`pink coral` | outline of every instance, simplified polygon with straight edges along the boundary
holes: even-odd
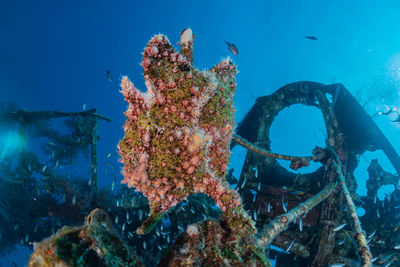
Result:
[[[191,194],[201,192],[209,195],[214,199],[223,212],[240,207],[240,198],[224,179],[230,153],[229,146],[234,126],[233,94],[236,84],[234,78],[236,67],[228,58],[207,72],[196,70],[185,57],[174,50],[166,37],[159,34],[150,40],[143,54],[144,75],[148,91],[144,94],[138,91],[126,76],[121,81],[122,92],[130,106],[125,114],[128,118],[124,126],[125,136],[118,145],[123,165],[124,183],[135,187],[149,199],[151,212],[150,216],[144,225],[149,224],[138,232],[145,232],[149,230],[159,216]]]

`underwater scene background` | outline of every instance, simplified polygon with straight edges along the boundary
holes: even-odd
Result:
[[[19,1],[1,0],[0,8],[0,266],[104,266],[372,266],[400,266],[400,156],[400,1],[371,1],[87,1]]]

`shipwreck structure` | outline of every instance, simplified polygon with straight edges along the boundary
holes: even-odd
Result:
[[[285,85],[271,95],[259,98],[238,127],[237,134],[250,142],[270,151],[269,129],[274,119],[281,110],[295,104],[319,107],[323,112],[328,134],[327,144],[336,150],[340,158],[345,179],[353,200],[367,211],[361,220],[368,234],[376,232],[368,241],[374,255],[389,255],[395,251],[394,247],[400,242],[400,236],[390,234],[397,231],[398,219],[389,223],[390,218],[379,218],[379,211],[383,214],[381,201],[377,197],[377,190],[383,185],[392,184],[397,188],[393,195],[398,194],[398,185],[399,177],[383,171],[376,161],[372,162],[369,169],[368,194],[365,198],[356,195],[357,183],[353,173],[358,164],[358,157],[366,151],[382,150],[398,173],[400,173],[400,158],[390,143],[370,117],[342,84],[325,85],[320,83],[303,81]],[[296,174],[287,170],[280,165],[275,158],[266,157],[249,150],[238,183],[239,191],[243,197],[246,209],[257,212],[257,227],[261,228],[277,216],[305,201],[318,192],[332,180],[332,174],[326,164],[314,172],[306,174]],[[350,224],[342,192],[335,191],[322,203],[301,218],[285,232],[275,238],[273,244],[285,250],[292,241],[291,255],[282,252],[278,256],[278,265],[295,264],[293,258],[305,265],[320,266],[327,262],[345,262],[350,264],[351,260],[357,260],[352,249],[354,235],[352,231],[333,231],[336,226],[343,223]],[[398,197],[385,200],[386,207],[394,213]],[[334,106],[328,102],[327,94],[336,100]],[[251,190],[259,191],[255,202]],[[288,207],[283,207],[282,203]]]

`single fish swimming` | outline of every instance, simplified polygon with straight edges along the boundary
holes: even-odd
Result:
[[[228,45],[228,49],[233,53],[231,54],[238,55],[238,48],[232,43],[230,43],[226,41],[224,42]]]
[[[288,253],[292,247],[294,243],[294,240],[292,240],[288,247],[287,246],[286,250]]]
[[[312,40],[318,40],[318,38],[314,36],[305,36],[305,38]]]
[[[346,223],[344,223],[342,224],[337,226],[332,230],[335,232],[340,230],[346,226]]]
[[[106,73],[108,81],[110,81],[110,83],[113,79],[111,73],[111,71],[110,70],[106,70]]]

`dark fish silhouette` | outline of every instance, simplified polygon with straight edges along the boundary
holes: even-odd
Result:
[[[318,40],[317,37],[313,36],[305,36],[305,38],[312,40]]]
[[[113,80],[111,73],[111,71],[110,70],[106,70],[107,78],[110,82]]]
[[[238,47],[237,49],[236,45],[233,44],[226,41],[224,42],[228,45],[228,49],[235,55],[238,55]]]
[[[399,113],[397,119],[392,122],[400,122],[400,115]]]

